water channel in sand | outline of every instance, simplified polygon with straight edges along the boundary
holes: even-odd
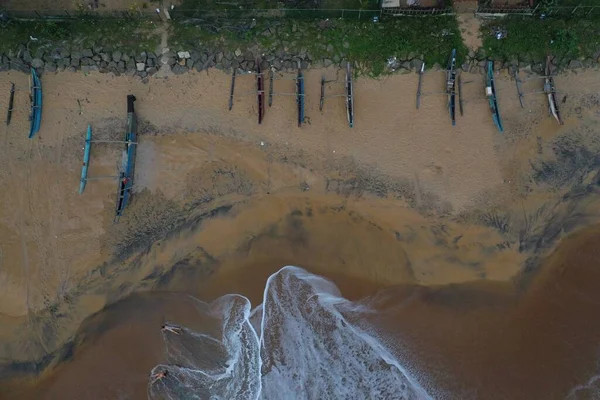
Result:
[[[384,344],[411,366],[436,394],[459,394],[465,398],[553,398],[594,377],[596,326],[587,318],[597,310],[597,299],[587,283],[594,281],[596,260],[584,235],[550,260],[565,258],[562,274],[559,260],[540,268],[542,258],[563,235],[597,221],[598,109],[594,72],[561,76],[557,82],[569,90],[569,100],[563,109],[567,125],[557,128],[544,112],[543,98],[530,100],[526,110],[519,109],[513,81],[499,77],[506,135],[495,132],[477,74],[465,79],[466,114],[452,130],[441,97],[425,97],[420,112],[414,110],[415,75],[400,75],[377,81],[358,79],[356,86],[356,128],[347,129],[342,101],[328,103],[324,114],[318,113],[318,96],[306,98],[310,123],[296,133],[293,101],[277,101],[260,128],[254,125],[253,99],[239,98],[232,113],[226,113],[228,77],[216,71],[143,83],[128,78],[94,74],[87,76],[64,73],[43,77],[46,100],[42,132],[36,141],[26,140],[26,110],[16,112],[0,151],[1,215],[0,300],[2,376],[7,378],[73,358],[53,372],[36,389],[49,398],[103,398],[145,398],[149,369],[166,360],[158,326],[167,318],[198,331],[206,328],[186,296],[160,293],[129,298],[82,324],[74,354],[61,346],[74,336],[83,319],[136,291],[176,290],[209,302],[227,293],[240,293],[259,305],[267,278],[285,265],[297,265],[334,280],[345,298],[357,301],[394,285],[371,301],[383,317],[373,323],[393,339]],[[140,130],[136,197],[120,225],[111,225],[114,188],[111,182],[91,184],[83,196],[76,195],[84,127],[91,122],[100,138],[120,136],[124,119],[124,98],[129,92],[137,95]],[[111,174],[119,151],[99,146],[93,149],[90,174]],[[9,80],[18,84],[17,107],[25,108],[26,75],[0,74],[0,93],[7,92]],[[307,93],[318,93],[319,76],[336,71],[310,71],[307,75]],[[443,74],[431,72],[425,81],[432,89],[443,84]],[[22,384],[2,392],[30,396],[28,385]],[[571,258],[577,253],[588,254],[585,262]],[[465,286],[436,286],[481,281]],[[253,83],[240,81],[240,92]]]

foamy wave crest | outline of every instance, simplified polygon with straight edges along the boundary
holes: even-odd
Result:
[[[167,371],[167,376],[156,381],[151,378],[149,385],[149,398],[188,399],[365,399],[421,399],[430,397],[391,353],[385,349],[377,335],[353,322],[366,313],[373,313],[367,307],[345,300],[332,282],[307,272],[300,268],[288,266],[283,268],[268,279],[265,289],[263,303],[251,311],[249,299],[238,295],[225,296],[210,304],[199,302],[198,308],[203,318],[211,318],[218,328],[213,332],[194,332],[185,328],[178,334],[164,333],[169,364],[154,367],[152,375]]]

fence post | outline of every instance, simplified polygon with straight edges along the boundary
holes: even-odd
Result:
[[[358,18],[359,22],[361,18],[361,10],[359,10]]]
[[[579,7],[579,5],[578,5],[573,9],[572,14],[576,13],[575,12]]]

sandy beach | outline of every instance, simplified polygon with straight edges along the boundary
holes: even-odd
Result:
[[[194,324],[183,293],[209,302],[226,293],[241,293],[258,305],[267,277],[285,265],[296,265],[334,280],[346,298],[359,299],[387,288],[400,297],[415,292],[416,304],[390,318],[410,321],[397,337],[414,337],[415,365],[441,365],[454,371],[457,378],[435,377],[439,387],[476,398],[529,398],[560,393],[562,397],[594,375],[597,325],[583,327],[577,323],[597,313],[597,295],[588,284],[598,273],[586,268],[599,263],[590,245],[599,234],[594,226],[566,241],[557,253],[552,253],[563,238],[598,222],[599,83],[597,70],[557,76],[565,125],[560,126],[549,116],[543,95],[527,96],[524,110],[520,107],[514,81],[502,72],[496,77],[505,130],[501,135],[493,125],[481,75],[462,73],[465,112],[452,128],[443,97],[444,73],[437,71],[426,72],[420,110],[415,110],[416,74],[400,74],[375,80],[360,77],[355,84],[355,128],[348,128],[343,98],[327,99],[323,113],[319,112],[320,77],[342,77],[340,70],[306,71],[306,124],[297,129],[294,97],[276,97],[261,126],[256,123],[256,100],[252,95],[236,97],[232,112],[227,111],[230,76],[217,70],[143,81],[93,72],[87,75],[65,72],[43,75],[44,103],[42,127],[37,138],[28,140],[28,76],[17,72],[0,73],[0,108],[5,109],[11,81],[17,86],[12,122],[0,137],[0,374],[6,393],[18,393],[21,398],[146,398],[147,373],[161,358],[159,333],[151,329],[167,316]],[[98,140],[119,140],[124,132],[127,94],[135,94],[139,137],[134,196],[119,224],[112,224],[116,187],[114,180],[89,181],[83,196],[78,194],[85,130],[90,123]],[[115,175],[120,157],[120,146],[93,145],[89,176]],[[543,369],[535,369],[526,385],[516,372],[497,378],[516,364],[524,370],[544,356],[548,361]],[[238,77],[236,93],[252,91],[253,77]],[[293,81],[278,81],[276,90],[293,91]],[[463,387],[469,383],[486,396],[479,397]],[[530,81],[524,87],[534,91],[542,82]],[[327,91],[341,91],[344,86],[331,83]],[[543,341],[533,332],[550,331]],[[427,335],[431,323],[439,324],[437,331]],[[573,329],[565,331],[555,321],[562,321]],[[520,353],[512,360],[502,354]],[[562,345],[566,340],[576,351]]]

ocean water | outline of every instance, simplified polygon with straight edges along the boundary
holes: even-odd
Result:
[[[343,298],[338,289],[331,281],[294,266],[286,266],[269,277],[265,285],[263,303],[253,307],[245,296],[232,294],[221,297],[210,304],[196,300],[199,317],[206,322],[201,333],[183,327],[179,334],[165,331],[163,335],[168,363],[154,366],[151,376],[163,371],[168,371],[166,378],[148,383],[148,396],[152,399],[339,399],[427,399],[433,397],[426,390],[428,377],[416,373],[410,367],[387,349],[385,343],[389,340],[370,322],[376,311],[365,304],[352,302]]]

